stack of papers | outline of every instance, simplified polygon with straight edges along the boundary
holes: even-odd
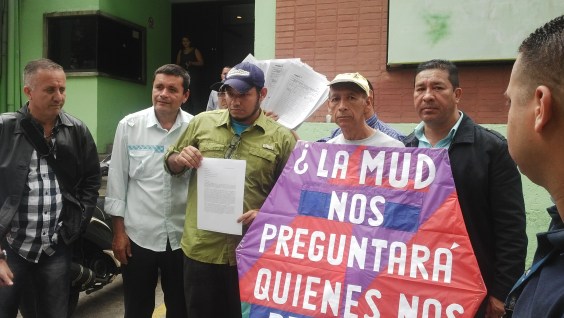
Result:
[[[315,71],[308,65],[302,62],[299,58],[287,59],[257,60],[253,55],[249,54],[243,61],[253,63],[263,70],[265,77],[265,86],[267,89],[267,95],[261,105],[262,109],[276,113],[279,117],[278,122],[288,128],[293,130],[297,127],[317,110],[327,99],[329,91],[328,84],[329,82],[325,76]]]

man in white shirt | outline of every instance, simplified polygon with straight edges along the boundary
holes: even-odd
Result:
[[[387,135],[378,130],[371,127],[365,122],[365,115],[373,109],[371,93],[368,82],[360,73],[344,73],[338,75],[329,83],[330,91],[328,100],[329,112],[343,133],[327,141],[329,143],[362,145],[384,147],[405,147],[402,142]]]
[[[172,64],[166,64],[155,71],[152,93],[153,106],[127,116],[120,121],[116,131],[108,177],[108,183],[105,204],[105,211],[112,216],[114,234],[113,241],[113,252],[122,265],[124,292],[125,317],[151,317],[154,310],[155,300],[155,290],[160,272],[167,317],[186,317],[183,283],[183,255],[180,245],[183,230],[189,172],[173,177],[164,171],[163,160],[166,148],[177,140],[193,116],[179,109],[189,96],[189,75],[182,67]]]

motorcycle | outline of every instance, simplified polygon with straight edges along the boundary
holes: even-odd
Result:
[[[121,264],[115,257],[112,250],[112,241],[113,237],[111,217],[104,212],[104,197],[100,196],[97,201],[96,208],[84,234],[76,243],[74,247],[73,261],[71,265],[71,285],[69,303],[69,317],[71,316],[77,305],[80,292],[84,292],[87,294],[97,291],[113,281],[121,271]],[[107,176],[111,155],[109,155],[100,162],[100,168],[102,176]]]

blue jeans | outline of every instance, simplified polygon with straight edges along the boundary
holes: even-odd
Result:
[[[8,265],[14,275],[13,286],[0,287],[0,317],[16,317],[18,312],[18,304],[24,307],[21,312],[30,313],[35,313],[36,317],[62,318],[67,317],[70,282],[70,274],[71,252],[70,248],[62,242],[58,243],[52,256],[49,256],[43,253],[40,258],[38,263],[29,262],[14,252],[7,244],[5,239],[2,244],[6,251],[8,259]],[[20,301],[22,297],[34,297],[35,299],[27,299]]]

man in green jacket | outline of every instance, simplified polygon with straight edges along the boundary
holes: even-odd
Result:
[[[195,117],[175,145],[171,146],[165,158],[165,163],[170,173],[177,174],[187,169],[197,169],[206,157],[246,160],[245,182],[243,203],[245,212],[236,220],[246,226],[253,221],[264,201],[280,175],[296,142],[295,138],[290,131],[265,115],[260,108],[260,103],[266,95],[267,90],[264,86],[264,74],[258,67],[250,63],[243,62],[232,69],[228,74],[224,83],[228,109],[201,113]],[[241,317],[237,269],[235,255],[235,249],[241,240],[241,236],[202,230],[197,227],[197,173],[192,173],[188,193],[188,202],[184,230],[181,245],[185,255],[184,270],[184,283],[186,302],[189,317]]]

